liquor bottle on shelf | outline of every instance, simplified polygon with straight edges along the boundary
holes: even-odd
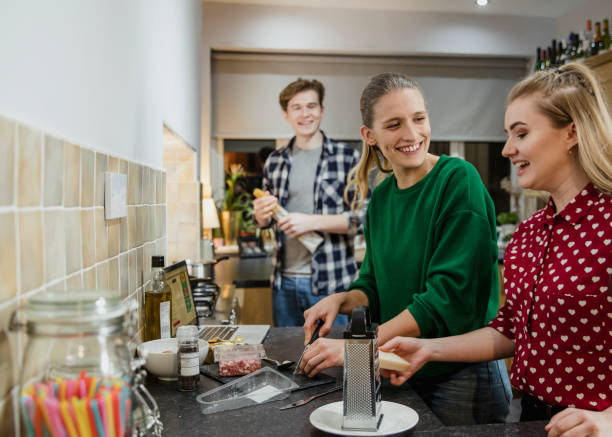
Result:
[[[542,69],[542,63],[541,48],[539,47],[537,47],[537,52],[536,50],[537,56],[535,66],[535,71],[543,70]]]
[[[597,55],[599,52],[603,50],[603,42],[601,32],[601,26],[600,22],[596,22],[595,27],[595,35],[592,43],[591,44],[591,53],[590,51],[591,56]]]
[[[609,21],[606,17],[603,21],[603,38],[602,36],[604,46],[604,50],[609,50],[611,44],[609,28]]]
[[[152,256],[152,269],[151,280],[144,294],[145,320],[143,340],[148,341],[163,338],[171,338],[171,306],[172,294],[169,285],[164,279],[164,274],[163,270],[164,264],[164,256]]]
[[[545,66],[544,69],[547,69],[551,67],[551,47],[549,46],[546,51],[545,62],[544,61]]]
[[[559,66],[564,65],[567,61],[566,53],[564,48],[563,47],[563,42],[559,40],[558,44],[557,53],[558,58],[557,59],[557,65]]]
[[[592,28],[592,22],[590,19],[586,21],[586,28],[584,33],[584,37],[585,45],[588,47],[590,47],[594,39],[594,34]]]
[[[576,58],[578,59],[583,58],[588,56],[588,50],[590,49],[589,42],[585,40],[585,33],[582,29],[579,33],[577,40],[577,45]],[[586,46],[586,51],[585,49]]]
[[[556,49],[556,41],[554,38],[551,43],[551,46],[549,46],[549,51],[550,67],[555,67],[556,65],[557,58]]]

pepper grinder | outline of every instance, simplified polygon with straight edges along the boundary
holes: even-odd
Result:
[[[371,323],[368,307],[358,306],[353,309],[351,320],[344,334],[343,401],[343,430],[377,431],[383,418],[381,411],[381,383],[377,346],[376,323]]]

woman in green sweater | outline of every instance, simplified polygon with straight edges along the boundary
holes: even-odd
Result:
[[[344,292],[328,296],[305,312],[305,338],[309,341],[318,319],[325,320],[319,334],[324,338],[338,314],[349,314],[356,305],[368,305],[374,319],[381,322],[378,332],[379,345],[398,335],[433,338],[464,333],[485,326],[496,314],[498,306],[498,276],[495,214],[492,201],[473,166],[460,159],[428,153],[431,131],[422,91],[415,82],[400,74],[385,73],[373,77],[362,93],[360,104],[363,123],[361,130],[364,148],[360,163],[353,171],[351,181],[354,190],[353,207],[358,207],[368,193],[368,175],[375,165],[382,171],[391,174],[373,191],[368,208],[365,229],[367,249],[358,279]],[[473,364],[459,363],[431,363],[422,368],[410,383],[446,425],[504,422],[512,395],[503,360]],[[342,365],[343,340],[320,338],[304,352],[301,370],[311,376],[330,366]]]

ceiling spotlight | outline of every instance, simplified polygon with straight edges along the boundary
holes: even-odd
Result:
[[[475,4],[482,7],[488,5],[489,1],[487,0],[475,0]]]

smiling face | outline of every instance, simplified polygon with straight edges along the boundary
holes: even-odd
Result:
[[[530,95],[516,99],[508,105],[505,117],[505,130],[508,136],[501,155],[510,159],[513,165],[517,167],[518,180],[521,187],[554,193],[572,176],[575,165],[573,158],[568,152],[577,142],[575,128],[573,123],[563,128],[555,128],[547,117],[538,110],[537,103],[538,95]]]
[[[287,110],[283,112],[284,117],[291,126],[297,136],[310,137],[318,132],[321,121],[324,111],[324,109],[319,102],[319,94],[314,90],[306,90],[296,94],[290,99],[287,105]]]
[[[361,133],[365,142],[371,146],[376,145],[391,166],[400,188],[404,188],[413,184],[424,177],[431,168],[433,156],[428,154],[431,132],[428,116],[423,96],[419,90],[412,88],[403,88],[393,90],[382,96],[375,103],[373,109],[374,116],[371,127],[362,126]]]

